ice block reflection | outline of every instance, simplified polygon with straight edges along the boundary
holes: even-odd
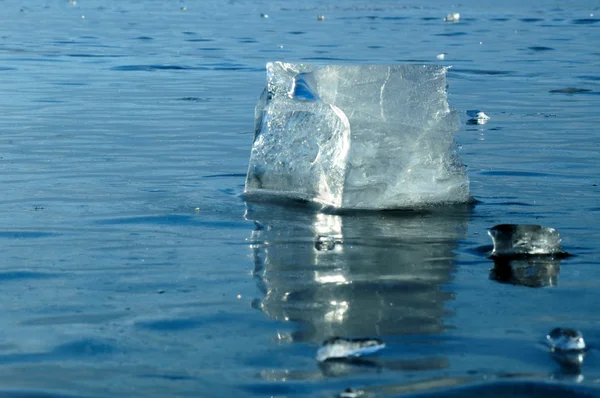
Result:
[[[557,286],[560,269],[560,259],[549,256],[534,256],[526,258],[494,258],[494,266],[490,271],[489,277],[493,280],[503,283],[533,287],[542,287]]]
[[[283,321],[295,321],[304,325],[292,334],[292,341],[320,343],[330,336],[384,336],[440,333],[445,329],[446,303],[453,295],[445,285],[452,280],[455,243],[466,235],[469,206],[464,206],[428,211],[396,213],[366,213],[345,215],[325,214],[298,209],[256,204],[251,204],[247,212],[247,218],[256,222],[257,227],[251,237],[256,279],[265,296],[257,306],[270,317]]]

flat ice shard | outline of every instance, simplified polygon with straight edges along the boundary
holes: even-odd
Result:
[[[365,209],[407,208],[437,204],[463,203],[470,201],[468,177],[458,155],[454,135],[459,127],[458,117],[450,109],[446,99],[446,67],[414,65],[316,66],[275,62],[267,64],[267,85],[255,110],[255,132],[245,187],[246,198],[252,198],[273,195],[285,198],[301,199],[336,208]]]
[[[488,230],[488,234],[492,239],[494,247],[491,256],[512,256],[535,255],[567,255],[560,246],[561,239],[559,233],[553,228],[534,225],[502,224],[494,227]]]
[[[326,340],[318,351],[317,354],[317,360],[320,362],[329,359],[355,357],[373,353],[385,348],[385,344],[382,340],[374,338],[367,338],[351,339],[340,337],[333,337]]]

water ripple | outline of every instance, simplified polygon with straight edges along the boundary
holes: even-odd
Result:
[[[207,68],[190,67],[174,65],[124,65],[122,66],[118,66],[110,68],[111,70],[120,71],[147,71],[168,70],[184,70],[203,69]]]
[[[554,49],[554,48],[542,46],[531,46],[533,47],[528,47],[528,49],[538,52],[551,51],[555,50]]]
[[[61,235],[58,233],[45,232],[37,231],[8,231],[0,231],[0,239],[35,239],[51,237],[55,237]]]
[[[473,69],[457,68],[453,68],[448,71],[449,74],[457,73],[475,75],[507,75],[515,73],[511,71],[495,70],[487,70]]]
[[[579,25],[587,25],[594,24],[600,22],[600,19],[598,18],[585,18],[581,19],[575,19],[571,22],[574,24]]]

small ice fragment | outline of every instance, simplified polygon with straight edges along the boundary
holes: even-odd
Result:
[[[314,246],[315,244],[315,249],[319,251],[330,251],[334,249],[336,244],[336,239],[330,236],[319,236],[316,240]]]
[[[445,58],[446,53],[441,53],[437,55],[436,58],[440,60],[444,60]]]
[[[444,20],[447,22],[458,22],[460,19],[460,14],[458,13],[448,13]]]
[[[356,398],[360,395],[359,392],[349,387],[339,394],[339,397],[342,398]]]
[[[325,16],[323,15],[318,15],[317,18],[318,21],[325,21]]]
[[[583,351],[586,347],[582,334],[579,330],[559,327],[552,330],[546,337],[547,340],[553,350],[562,351]]]
[[[467,121],[471,124],[485,124],[491,118],[483,112],[479,110],[467,110],[467,115],[471,118]]]
[[[334,358],[341,358],[356,357],[369,354],[374,353],[384,348],[385,344],[382,340],[374,338],[364,338],[352,339],[340,337],[333,337],[326,340],[318,351],[317,354],[317,360],[320,362]]]
[[[558,232],[553,228],[536,225],[501,224],[495,226],[488,230],[488,234],[492,239],[494,247],[491,256],[498,256],[541,255],[562,254],[566,254],[560,247],[561,238]]]
[[[467,110],[466,112],[469,117],[476,118],[482,115],[489,119],[490,118],[481,111],[479,110]]]
[[[264,13],[262,13],[260,14],[261,18],[268,19],[269,17],[269,15]]]

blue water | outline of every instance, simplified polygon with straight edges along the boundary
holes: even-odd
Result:
[[[15,1],[4,0],[0,20],[0,288],[0,396],[150,397],[183,396],[209,397],[334,396],[349,386],[368,396],[394,396],[410,393],[455,396],[505,395],[600,394],[600,315],[599,198],[600,52],[600,5],[583,0],[570,2],[468,1],[454,7],[443,2],[411,3],[361,1],[331,2],[216,1],[190,2]],[[452,65],[448,76],[450,104],[465,116],[457,137],[478,205],[426,212],[331,215],[301,207],[245,203],[241,197],[253,134],[253,108],[265,83],[265,62],[275,60],[322,64],[422,63]],[[563,237],[563,248],[575,256],[555,262],[552,286],[534,287],[491,280],[486,229],[500,223],[532,223],[555,227]],[[383,338],[387,345],[380,355],[356,362],[317,363],[314,356],[323,339],[333,335]],[[590,347],[579,373],[559,366],[543,344],[544,335],[557,326],[580,328]],[[492,118],[486,125],[467,125],[464,110],[481,109]],[[314,238],[326,234],[338,236],[334,251],[317,251]],[[442,18],[451,11],[461,13],[460,23],[445,23]]]

